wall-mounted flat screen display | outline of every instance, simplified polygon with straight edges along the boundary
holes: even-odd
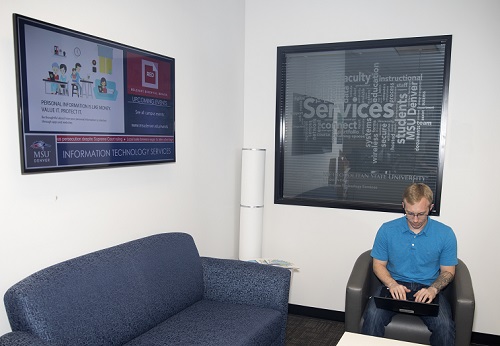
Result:
[[[63,170],[172,162],[176,161],[175,134],[175,60],[170,57],[153,53],[23,16],[13,14],[19,113],[22,173],[58,171]]]

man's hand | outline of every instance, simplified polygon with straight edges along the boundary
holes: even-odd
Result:
[[[383,261],[373,258],[373,270],[375,274],[386,286],[390,290],[391,296],[395,299],[406,300],[406,294],[411,291],[406,287],[404,285],[400,285],[397,281],[392,278],[386,267],[387,265],[387,261]]]
[[[409,291],[410,293],[412,291],[406,287],[406,286],[398,284],[396,281],[395,283],[388,286],[389,292],[390,290],[391,295],[394,299],[403,300],[407,300],[406,295]]]
[[[441,272],[437,279],[432,283],[430,287],[424,288],[417,292],[414,296],[417,302],[431,303],[440,291],[446,287],[454,278],[455,270],[455,266],[441,266],[440,268]]]
[[[418,302],[431,303],[437,295],[438,293],[437,289],[434,287],[429,287],[427,288],[423,288],[416,293],[415,292],[414,298],[415,296],[415,301]]]

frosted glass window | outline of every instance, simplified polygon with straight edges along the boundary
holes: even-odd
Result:
[[[400,212],[402,194],[406,186],[413,182],[423,182],[430,186],[435,195],[435,205],[432,215],[439,215],[446,125],[449,70],[451,51],[451,36],[428,37],[313,45],[278,47],[278,52],[275,203],[286,204]]]

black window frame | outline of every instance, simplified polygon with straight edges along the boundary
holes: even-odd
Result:
[[[403,38],[349,42],[318,44],[283,46],[277,47],[276,121],[275,136],[275,170],[274,203],[277,204],[333,208],[390,212],[402,212],[401,197],[403,190],[394,193],[399,194],[390,201],[378,201],[358,199],[354,200],[348,200],[340,198],[330,198],[300,195],[289,196],[284,194],[285,156],[285,143],[287,130],[285,121],[286,114],[287,94],[287,57],[293,54],[314,54],[320,52],[349,51],[392,48],[411,47],[424,49],[430,46],[439,46],[444,52],[444,57],[442,75],[442,88],[439,132],[436,139],[438,155],[435,180],[431,187],[434,194],[434,206],[429,214],[435,216],[440,215],[446,131],[448,112],[448,100],[452,35],[435,36]],[[419,177],[413,180],[419,183]],[[407,181],[408,185],[413,181]]]

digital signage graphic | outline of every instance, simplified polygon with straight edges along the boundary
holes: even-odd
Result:
[[[19,108],[22,173],[30,173],[124,165],[175,162],[175,59],[149,52],[30,18],[13,14],[16,49],[16,65]]]
[[[448,82],[451,53],[451,36],[439,36],[297,46],[278,47],[278,65],[276,131],[276,166],[275,203],[400,212],[403,190],[412,182],[422,182],[430,186],[436,196],[432,215],[439,215],[446,127]]]

